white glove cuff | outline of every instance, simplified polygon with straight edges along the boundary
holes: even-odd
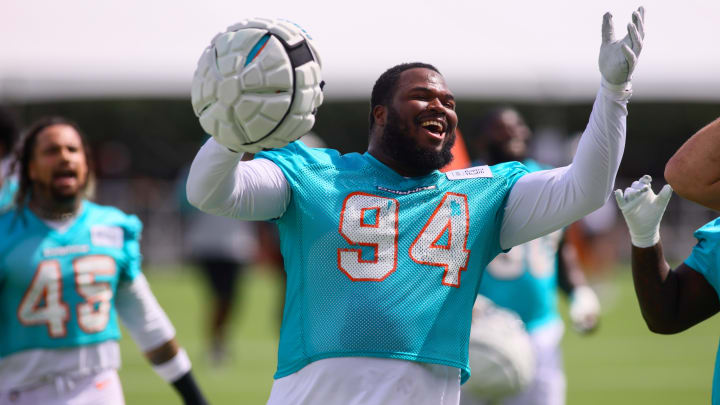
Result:
[[[639,235],[635,234],[631,229],[630,231],[631,241],[634,246],[641,248],[645,248],[650,247],[655,245],[660,242],[659,225],[650,233],[643,235]]]
[[[164,380],[171,384],[191,370],[191,362],[185,350],[181,348],[173,358],[161,364],[153,366],[154,371]]]
[[[608,82],[605,78],[601,76],[601,87],[607,94],[608,92],[616,96],[613,98],[618,98],[624,100],[629,98],[632,94],[632,83],[629,81],[619,84],[615,84]]]

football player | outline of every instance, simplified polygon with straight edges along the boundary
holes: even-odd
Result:
[[[566,381],[564,376],[560,344],[564,329],[557,307],[558,286],[570,297],[570,316],[576,329],[581,332],[590,332],[597,324],[600,308],[598,299],[592,289],[586,284],[584,275],[579,267],[573,246],[566,242],[562,229],[552,233],[516,247],[509,252],[498,255],[488,266],[481,280],[478,292],[500,306],[511,310],[519,315],[529,333],[535,356],[535,368],[534,379],[527,389],[515,396],[503,399],[503,404],[564,404]],[[482,146],[490,164],[497,164],[510,161],[522,161],[530,173],[551,168],[528,157],[528,144],[532,135],[520,113],[510,107],[501,107],[493,110],[480,120],[479,136],[473,139],[475,145]],[[473,321],[472,329],[486,326]],[[463,404],[475,403],[472,398],[463,399]],[[472,397],[471,391],[464,390],[462,395]]]
[[[424,63],[400,64],[382,73],[372,89],[368,152],[342,155],[335,150],[306,148],[300,141],[251,156],[230,151],[212,139],[205,143],[193,161],[188,181],[188,201],[206,212],[249,220],[272,220],[278,224],[287,277],[286,302],[278,352],[278,366],[268,404],[458,404],[461,384],[469,377],[468,352],[471,313],[482,271],[499,252],[559,229],[602,206],[610,193],[623,150],[630,79],[643,40],[642,8],[635,12],[626,37],[615,41],[609,14],[604,19],[600,63],[603,79],[586,129],[572,165],[554,170],[530,173],[521,163],[513,162],[440,173],[437,169],[449,162],[457,124],[456,101],[437,68]]]
[[[120,365],[118,317],[124,322],[135,341],[161,377],[173,385],[187,404],[205,404],[204,399],[192,376],[190,360],[175,338],[175,330],[153,295],[141,270],[139,242],[142,225],[138,219],[113,207],[97,205],[85,199],[92,186],[91,159],[87,143],[76,124],[64,118],[53,117],[40,120],[31,127],[20,141],[17,158],[20,185],[15,197],[15,208],[0,215],[0,363],[0,404],[123,404],[124,400],[117,372]]]
[[[657,195],[651,190],[651,176],[644,176],[624,191],[616,190],[615,197],[627,223],[632,243],[632,269],[635,288],[642,314],[649,329],[655,333],[672,334],[683,331],[711,317],[720,310],[720,218],[716,218],[694,232],[697,243],[686,260],[675,269],[671,269],[664,257],[659,232],[660,221],[675,187],[680,195],[714,209],[719,209],[720,194],[718,187],[720,176],[720,120],[716,120],[687,140],[665,166],[665,175],[668,182]],[[718,357],[715,366],[712,394],[712,404],[720,403],[720,362]]]

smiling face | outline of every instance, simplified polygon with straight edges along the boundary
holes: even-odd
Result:
[[[458,120],[455,110],[455,101],[443,78],[439,73],[427,68],[411,68],[401,73],[396,85],[389,105],[379,105],[374,108],[373,114],[377,128],[371,139],[369,150],[371,154],[401,174],[408,176],[423,175],[442,167],[452,160],[451,148],[455,140],[455,131]]]
[[[28,169],[28,174],[33,186],[33,197],[49,198],[60,203],[77,198],[85,189],[87,183],[88,169],[84,147],[80,136],[72,126],[61,124],[47,126],[38,134]]]

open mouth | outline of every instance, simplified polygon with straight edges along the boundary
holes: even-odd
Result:
[[[433,119],[425,119],[420,122],[420,126],[427,131],[433,136],[437,138],[442,139],[444,135],[445,131],[445,123],[439,120]]]
[[[53,174],[53,183],[59,186],[63,186],[72,185],[77,181],[77,172],[70,170],[63,170]]]

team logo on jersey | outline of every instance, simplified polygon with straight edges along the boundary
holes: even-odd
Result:
[[[94,246],[98,246],[116,248],[123,248],[123,232],[122,227],[101,225],[96,225],[91,227],[91,242]]]
[[[428,190],[432,190],[438,188],[434,185],[430,185],[432,186],[419,187],[408,190],[395,190],[391,189],[381,186],[377,186],[377,189],[382,191],[389,192],[395,194],[402,195],[406,195],[414,193]]]
[[[88,245],[70,245],[68,246],[50,247],[43,249],[43,257],[58,256],[62,256],[74,254],[86,253],[90,250]]]
[[[446,172],[446,177],[450,180],[455,180],[475,178],[492,178],[493,176],[492,172],[488,165],[484,165],[482,166],[477,166],[469,168],[450,171]]]

